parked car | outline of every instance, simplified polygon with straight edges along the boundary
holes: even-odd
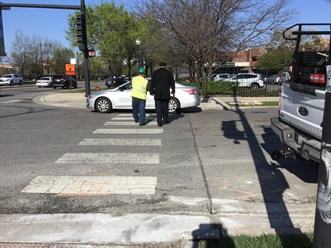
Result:
[[[238,74],[237,74],[231,78],[225,79],[222,80],[227,81],[239,83],[238,84],[239,87],[243,87],[258,88],[265,86],[264,85],[262,78],[260,74],[252,73],[240,73]]]
[[[270,77],[266,78],[266,83],[269,84],[278,84],[280,79],[280,75],[278,74],[274,74],[276,75],[271,75]]]
[[[235,76],[229,73],[222,73],[218,74],[215,74],[213,77],[213,81],[220,81],[226,79],[233,78],[231,77]]]
[[[41,87],[52,87],[53,85],[52,86],[53,81],[53,77],[49,76],[45,76],[40,78],[36,81],[36,86]]]
[[[127,82],[128,80],[129,82],[129,78],[127,77],[110,77],[105,80],[105,86],[107,86],[109,88],[115,88]]]
[[[90,95],[89,96],[87,102],[87,107],[95,111],[102,113],[106,113],[110,112],[114,109],[132,109],[132,103],[131,92],[132,88],[131,81],[129,81],[114,89],[107,90],[101,91],[97,91]],[[188,86],[183,85],[178,83],[175,83],[176,92],[175,97],[171,97],[169,104],[169,113],[179,113],[181,109],[185,108],[198,106],[200,103],[200,97],[196,87]],[[149,91],[147,94],[146,109],[155,109],[155,104],[154,97],[149,94]]]
[[[289,72],[284,72],[280,74],[279,84],[280,83],[281,84],[286,81],[290,80],[290,76]]]
[[[57,75],[53,76],[52,86],[55,90],[57,87],[66,88],[77,88],[77,80],[73,77],[69,75]]]
[[[13,86],[11,85],[17,84],[22,85],[23,83],[23,77],[19,74],[7,74],[3,75],[0,79],[0,85],[8,85]]]

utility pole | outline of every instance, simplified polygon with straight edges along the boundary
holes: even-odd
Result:
[[[322,125],[322,137],[321,152],[319,170],[318,181],[318,185],[316,207],[315,220],[314,237],[313,248],[327,248],[331,247],[331,64],[331,60],[330,56],[328,60],[327,73],[326,71],[327,80],[325,98],[325,104],[323,120]]]

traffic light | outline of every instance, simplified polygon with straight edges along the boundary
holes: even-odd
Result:
[[[76,18],[76,28],[77,42],[80,44],[84,43],[83,42],[83,30],[82,19],[82,15],[77,15]]]

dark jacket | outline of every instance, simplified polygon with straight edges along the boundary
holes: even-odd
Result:
[[[153,95],[154,93],[154,99],[157,100],[169,100],[170,98],[170,88],[173,95],[175,92],[175,83],[173,74],[168,70],[165,68],[160,68],[152,73],[150,88],[150,94]]]

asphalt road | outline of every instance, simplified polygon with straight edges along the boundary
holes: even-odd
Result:
[[[23,236],[24,221],[12,224],[21,216],[32,218],[43,217],[49,220],[55,216],[61,216],[52,220],[53,226],[63,215],[72,218],[73,214],[82,214],[96,221],[98,214],[109,216],[121,216],[124,223],[130,223],[131,219],[124,219],[133,214],[143,214],[142,220],[136,226],[146,225],[146,216],[168,216],[166,221],[151,222],[151,228],[162,230],[162,223],[190,223],[183,230],[190,230],[216,223],[220,226],[223,234],[254,233],[293,229],[302,231],[313,230],[317,175],[317,168],[304,161],[284,159],[278,163],[271,160],[270,153],[279,148],[279,142],[270,129],[270,118],[277,115],[277,108],[245,108],[234,110],[202,110],[198,108],[188,110],[179,115],[171,115],[171,124],[158,128],[155,124],[155,113],[149,112],[150,123],[142,128],[133,125],[130,112],[124,111],[107,114],[98,114],[88,110],[39,105],[32,102],[32,97],[53,90],[26,87],[0,91],[0,139],[1,145],[0,216],[5,224],[1,227],[0,242],[13,241],[14,237],[9,235],[9,231],[21,232],[23,243],[28,236]],[[131,228],[123,227],[123,232],[102,242],[137,242],[141,239],[149,242],[161,240],[160,236],[150,237],[148,231],[137,234]],[[75,238],[81,241],[92,242],[98,236],[91,232],[82,238],[76,238],[83,232],[76,229]],[[32,241],[69,242],[70,238],[49,237],[45,234],[42,238]],[[182,234],[178,231],[167,238],[171,241],[178,239]],[[84,218],[75,216],[76,220],[84,227]],[[195,222],[184,221],[188,216],[197,218]],[[40,233],[40,221],[33,222],[36,227]],[[169,216],[179,217],[173,221]]]

